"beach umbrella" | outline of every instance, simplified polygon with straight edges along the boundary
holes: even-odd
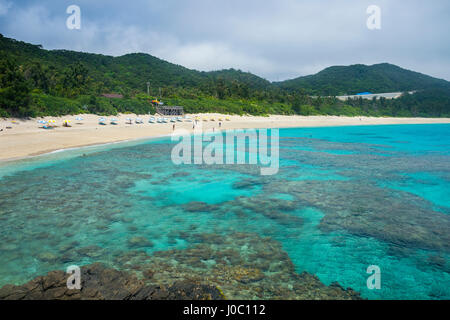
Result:
[[[81,117],[76,117],[75,120],[79,121],[83,121],[83,118]]]

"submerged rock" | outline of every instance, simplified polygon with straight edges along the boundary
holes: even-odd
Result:
[[[255,282],[260,280],[264,278],[264,274],[261,270],[254,268],[246,268],[237,266],[235,267],[222,266],[222,267],[217,269],[216,272],[223,274],[226,276],[236,280],[242,283],[246,283]]]
[[[211,205],[204,202],[198,201],[192,201],[188,203],[183,205],[183,209],[186,211],[191,212],[209,212],[214,211],[219,209],[219,206],[215,205]]]
[[[133,237],[128,240],[128,246],[133,248],[140,247],[151,247],[154,245],[151,241],[144,237]]]
[[[176,249],[154,252],[151,256],[139,249],[126,251],[118,250],[111,252],[113,269],[98,263],[81,267],[81,290],[70,290],[65,286],[69,275],[61,271],[54,271],[20,286],[7,285],[0,289],[0,299],[185,299],[258,299],[361,299],[360,294],[350,289],[345,289],[337,284],[327,286],[321,282],[317,276],[307,273],[298,274],[293,263],[282,247],[281,243],[269,237],[262,237],[254,233],[233,232],[219,235],[215,233],[194,233],[186,235],[191,245],[184,249]],[[66,252],[77,254],[92,254],[102,250],[94,245]],[[136,237],[131,243],[136,245],[147,244],[148,238]],[[65,260],[70,261],[69,255]]]
[[[59,256],[51,252],[41,252],[43,253],[39,253],[37,256],[38,259],[44,262],[54,263],[54,262],[58,261]]]
[[[227,298],[236,299],[361,299],[360,295],[351,289],[344,289],[339,286],[326,286],[315,276],[307,273],[299,274],[295,271],[295,267],[288,255],[283,249],[281,244],[269,237],[263,237],[250,233],[235,232],[230,234],[223,234],[219,236],[215,234],[192,234],[189,239],[196,243],[185,249],[176,249],[155,252],[146,263],[145,269],[150,269],[153,273],[151,280],[163,286],[172,284],[174,280],[193,280],[203,283],[211,284],[221,289]]]
[[[190,175],[190,173],[189,172],[179,171],[181,172],[176,172],[172,174],[172,177],[185,177]]]
[[[83,247],[77,250],[77,253],[81,255],[81,256],[85,256],[89,257],[94,258],[101,256],[103,253],[103,248],[100,247],[95,245],[93,245],[89,246]]]
[[[233,183],[232,188],[235,189],[251,189],[257,186],[263,185],[265,182],[260,179],[244,179]]]

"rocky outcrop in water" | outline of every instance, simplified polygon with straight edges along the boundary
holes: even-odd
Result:
[[[0,289],[0,299],[169,299],[173,300],[188,299],[288,299],[296,300],[313,299],[337,299],[342,300],[361,299],[361,295],[350,288],[345,289],[336,283],[326,286],[316,276],[306,272],[298,273],[288,254],[284,251],[281,244],[269,237],[261,237],[256,234],[234,232],[228,235],[219,235],[215,233],[178,233],[174,232],[170,235],[196,244],[184,249],[175,249],[155,252],[149,256],[145,251],[137,250],[122,252],[113,261],[114,269],[98,263],[81,267],[81,290],[70,290],[65,286],[69,275],[61,271],[53,271],[44,276],[40,276],[21,286],[7,285]]]
[[[177,281],[168,286],[162,286],[150,283],[144,279],[139,279],[131,273],[108,268],[101,264],[96,263],[81,268],[81,289],[68,289],[66,283],[69,275],[61,271],[54,271],[50,272],[45,276],[41,276],[21,286],[7,285],[0,289],[0,299],[5,300],[112,300],[223,300],[223,295],[219,289],[214,286],[186,281]]]
[[[81,268],[81,289],[68,289],[66,283],[69,275],[61,271],[51,271],[47,275],[38,277],[22,286],[6,285],[0,289],[0,300],[7,300],[221,300],[225,298],[223,293],[217,286],[204,284],[190,280],[175,281],[170,285],[160,285],[149,282],[148,279],[140,279],[130,272],[122,271],[106,267],[98,262]],[[306,299],[360,299],[360,294],[350,289],[344,289],[337,283],[326,286],[320,282],[318,278],[305,272],[298,276],[298,282],[291,288],[292,294],[302,292],[301,298]],[[260,270],[248,268],[231,268],[224,275],[233,277],[243,284],[260,280],[265,277]]]

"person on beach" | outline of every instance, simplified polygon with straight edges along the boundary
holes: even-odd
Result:
[[[173,132],[175,129],[175,124],[173,124]]]
[[[221,124],[223,123],[219,122],[219,128],[221,128]]]

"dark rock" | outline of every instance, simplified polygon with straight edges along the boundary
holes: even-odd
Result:
[[[6,285],[0,289],[0,299],[13,300],[129,300],[152,300],[159,299],[182,300],[200,300],[223,299],[223,295],[220,290],[214,286],[185,281],[178,281],[166,287],[152,284],[147,284],[140,280],[135,276],[126,272],[106,268],[101,264],[96,263],[81,268],[81,289],[68,289],[66,283],[69,275],[61,271],[53,271],[44,276],[39,277],[21,286]]]

